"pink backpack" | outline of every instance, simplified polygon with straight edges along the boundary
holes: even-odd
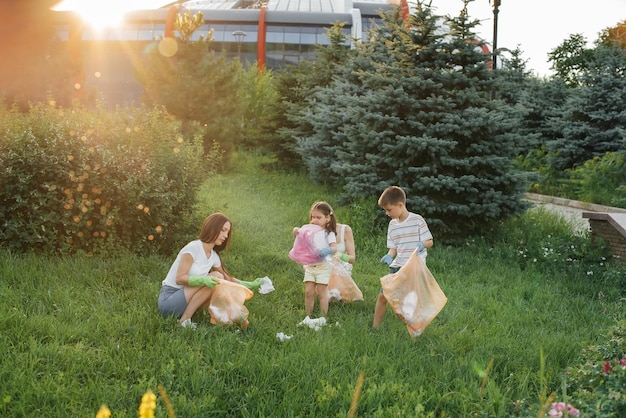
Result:
[[[311,224],[306,224],[301,227],[298,234],[295,238],[293,247],[289,253],[289,257],[294,261],[302,265],[306,265],[317,264],[323,261],[318,255],[320,249],[317,248],[314,241],[314,237],[316,233],[322,231],[322,227]]]

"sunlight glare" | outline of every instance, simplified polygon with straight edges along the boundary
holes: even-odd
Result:
[[[86,8],[77,11],[86,22],[96,28],[114,27],[121,23],[123,17],[124,11],[108,9],[107,7],[93,5],[88,8]]]
[[[104,1],[64,0],[52,9],[59,10],[75,11],[84,21],[95,29],[101,29],[109,27],[114,27],[118,25],[122,22],[125,13],[134,8],[132,2],[115,0]]]

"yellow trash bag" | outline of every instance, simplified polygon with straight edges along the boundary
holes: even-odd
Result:
[[[447,298],[425,264],[419,256],[414,253],[409,260],[398,272],[384,276],[380,279],[384,295],[396,315],[406,324],[408,332],[413,338],[419,336],[447,303]]]
[[[332,263],[332,274],[328,285],[329,299],[336,299],[343,302],[363,301],[363,294],[353,279],[351,274],[352,270],[352,265],[334,256]]]
[[[211,323],[215,324],[230,325],[240,325],[244,330],[249,323],[248,319],[249,311],[244,305],[245,301],[249,300],[253,296],[253,292],[249,289],[237,283],[226,280],[222,280],[218,279],[219,284],[213,288],[213,293],[211,297],[208,310],[211,317]]]

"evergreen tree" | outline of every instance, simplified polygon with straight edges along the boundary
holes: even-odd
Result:
[[[499,100],[490,100],[497,83],[487,65],[487,58],[483,53],[472,30],[478,22],[469,20],[465,8],[459,17],[445,20],[434,15],[428,5],[418,0],[416,10],[406,25],[397,10],[384,16],[385,25],[372,34],[372,42],[365,43],[342,76],[311,98],[306,116],[314,130],[305,148],[299,144],[308,159],[312,149],[322,150],[331,168],[327,179],[342,185],[344,198],[355,201],[365,195],[377,195],[387,186],[394,184],[406,189],[409,209],[423,214],[441,239],[460,238],[484,229],[488,222],[501,219],[524,210],[523,195],[526,189],[526,177],[512,169],[516,141],[522,140],[514,131],[519,114]],[[325,171],[318,163],[309,173],[315,178]]]
[[[556,171],[582,165],[585,161],[603,155],[608,152],[624,150],[626,135],[626,50],[599,45],[592,51],[593,55],[588,61],[585,74],[581,76],[580,94],[569,101],[568,113],[561,121],[563,137],[550,142],[549,148],[555,156],[551,162]]]
[[[313,96],[316,91],[330,84],[336,75],[341,71],[348,59],[354,53],[346,46],[347,36],[344,30],[345,23],[337,22],[326,31],[330,42],[328,46],[318,45],[314,59],[302,61],[298,64],[278,72],[275,85],[280,100],[271,108],[274,115],[263,128],[269,139],[265,146],[276,155],[282,166],[289,167],[302,167],[303,161],[307,162],[308,156],[302,159],[296,149],[298,139],[308,138],[312,130],[306,114],[309,98]]]
[[[216,141],[225,152],[231,150],[233,138],[241,135],[241,107],[238,87],[242,72],[241,65],[236,61],[227,63],[224,53],[217,54],[209,48],[213,41],[210,33],[205,40],[201,35],[199,40],[191,40],[192,34],[202,23],[202,15],[199,11],[194,17],[188,10],[183,14],[179,14],[175,26],[179,34],[176,38],[166,38],[154,43],[137,72],[137,77],[144,89],[144,103],[164,105],[169,113],[183,122],[183,132],[191,136],[199,134],[204,137],[205,151],[209,152]]]
[[[530,79],[520,93],[517,104],[524,109],[524,116],[519,126],[518,133],[525,138],[524,143],[525,147],[519,150],[519,154],[526,154],[531,151],[538,149],[547,144],[563,138],[563,127],[561,122],[565,116],[568,108],[567,103],[579,93],[579,89],[568,87],[562,79],[556,77],[551,79]]]
[[[515,143],[515,155],[525,154],[542,143],[541,133],[537,131],[537,119],[543,120],[543,114],[536,114],[545,110],[541,106],[536,106],[534,94],[537,90],[541,91],[542,81],[532,76],[527,67],[527,61],[522,58],[522,50],[518,47],[510,52],[510,57],[501,56],[501,67],[496,71],[496,75],[500,80],[500,86],[498,98],[507,104],[517,109],[520,122],[517,128],[517,132],[522,140]],[[529,90],[534,93],[528,94]]]
[[[527,68],[527,60],[523,59],[523,51],[518,47],[510,52],[510,57],[500,56],[500,66],[496,72],[498,77],[502,79],[502,84],[501,91],[498,97],[499,98],[509,104],[517,104],[520,100],[520,96],[532,79],[531,73]]]
[[[266,69],[260,74],[257,65],[252,65],[244,72],[241,87],[239,90],[241,97],[240,99],[243,109],[241,113],[244,130],[242,138],[237,140],[236,144],[248,148],[252,148],[261,149],[267,142],[271,141],[272,136],[268,136],[269,133],[275,131],[275,129],[264,129],[264,127],[269,127],[275,120],[273,111],[273,107],[278,101],[278,93],[274,85],[274,76],[272,71]]]

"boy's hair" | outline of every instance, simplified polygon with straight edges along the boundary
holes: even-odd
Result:
[[[316,201],[311,207],[310,211],[310,215],[314,210],[318,211],[322,213],[326,216],[330,216],[330,220],[327,225],[325,229],[327,233],[334,232],[336,231],[337,224],[337,220],[332,208],[327,202],[323,201]]]
[[[406,205],[406,194],[403,189],[397,186],[390,186],[383,191],[378,200],[378,206],[382,208],[387,205],[393,205],[401,203]]]

